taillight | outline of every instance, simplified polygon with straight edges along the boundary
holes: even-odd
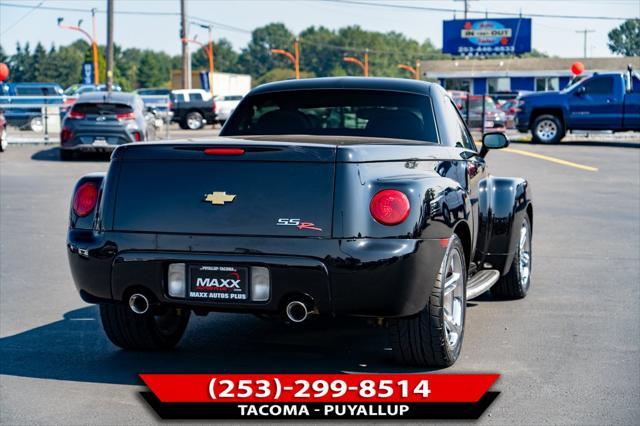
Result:
[[[212,112],[214,112],[215,113],[217,108],[216,104],[214,101],[212,104]]]
[[[62,128],[60,135],[60,139],[61,143],[67,142],[67,141],[71,139],[72,135],[72,132],[70,128],[65,126],[65,127]]]
[[[141,141],[141,133],[139,132],[133,132],[134,140],[137,141]]]
[[[98,188],[94,183],[88,182],[81,185],[75,193],[73,201],[73,209],[76,214],[81,217],[87,216],[96,206],[98,195]]]
[[[372,199],[370,205],[370,212],[373,218],[381,224],[390,226],[399,224],[405,221],[409,215],[410,211],[410,204],[406,195],[401,191],[390,189],[379,191]]]
[[[124,113],[116,114],[116,119],[119,121],[123,121],[134,120],[135,118],[135,114],[134,112],[130,112],[128,113]]]
[[[168,108],[170,111],[173,107],[173,103],[174,102],[170,101],[168,103]]]
[[[66,117],[68,119],[84,119],[86,118],[86,114],[81,112],[76,111],[72,109],[68,114]]]

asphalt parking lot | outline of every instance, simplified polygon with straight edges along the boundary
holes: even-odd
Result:
[[[487,158],[492,175],[525,176],[532,184],[534,199],[534,266],[532,288],[526,300],[497,302],[486,296],[469,303],[464,344],[460,360],[446,372],[497,372],[502,375],[494,388],[502,393],[480,420],[488,424],[637,424],[640,414],[640,152],[640,144],[613,140],[605,142],[573,140],[554,147],[515,143],[507,150],[491,152]],[[0,158],[0,422],[4,424],[99,424],[150,423],[158,419],[137,394],[141,387],[137,372],[370,372],[415,371],[400,368],[392,362],[385,331],[356,320],[323,322],[302,331],[283,328],[248,315],[211,314],[207,317],[193,317],[180,348],[170,353],[134,353],[121,351],[109,343],[101,330],[96,308],[81,301],[72,282],[64,249],[68,207],[74,181],[84,173],[105,170],[109,164],[102,159],[65,163],[59,162],[55,146],[11,146]]]

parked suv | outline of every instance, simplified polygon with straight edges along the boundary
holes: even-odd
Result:
[[[150,117],[146,112],[142,99],[136,94],[114,92],[110,95],[104,92],[90,92],[80,96],[63,121],[60,139],[61,143],[60,155],[62,160],[72,159],[76,154],[89,151],[100,152],[111,151],[121,144],[151,140],[155,139],[155,127]]]
[[[199,130],[207,123],[214,124],[216,117],[216,104],[209,92],[201,89],[186,89],[182,90],[172,90],[173,111],[174,115],[172,121],[177,122],[182,129]]]

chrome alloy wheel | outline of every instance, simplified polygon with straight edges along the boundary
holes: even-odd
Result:
[[[520,284],[524,292],[526,292],[530,284],[531,262],[531,238],[530,225],[528,220],[524,220],[520,229],[519,250],[519,265],[518,263],[519,270]]]
[[[536,129],[536,133],[539,139],[544,142],[548,142],[553,140],[556,136],[558,132],[557,126],[555,122],[551,120],[542,120],[537,124]]]
[[[462,335],[464,318],[464,279],[464,274],[460,252],[456,249],[452,249],[449,254],[446,260],[443,296],[443,309],[445,336],[449,348],[453,351],[457,346]]]
[[[191,115],[187,117],[187,125],[189,129],[194,130],[199,130],[202,125],[201,121],[198,117]]]

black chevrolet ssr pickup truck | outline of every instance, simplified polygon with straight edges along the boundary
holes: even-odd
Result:
[[[71,208],[67,247],[73,277],[84,301],[99,304],[103,327],[113,343],[125,349],[166,349],[178,344],[192,312],[199,315],[220,311],[279,316],[294,324],[315,315],[380,317],[390,330],[394,355],[401,363],[437,367],[452,365],[461,353],[467,301],[489,290],[497,298],[523,298],[530,287],[533,212],[529,184],[523,179],[490,176],[485,159],[489,150],[508,146],[507,138],[498,132],[484,135],[482,147],[478,150],[452,100],[440,86],[411,80],[371,78],[322,78],[273,83],[257,87],[245,97],[222,129],[220,138],[199,142],[140,143],[116,148],[107,174],[86,174],[75,186]]]

